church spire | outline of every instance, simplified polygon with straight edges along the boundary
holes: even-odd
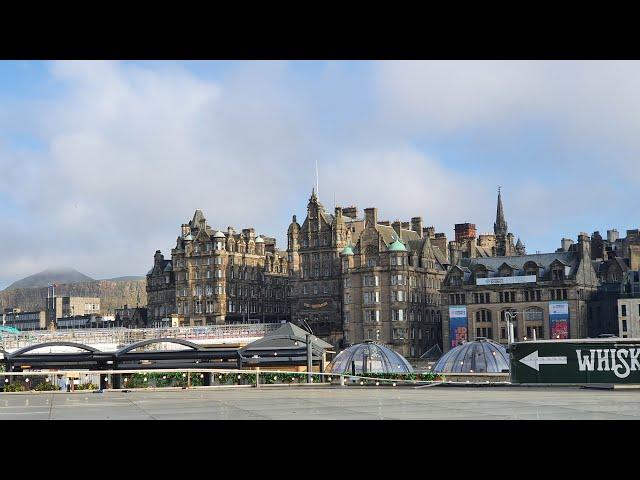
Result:
[[[502,236],[506,235],[508,230],[507,226],[507,222],[505,221],[502,202],[501,195],[501,189],[502,188],[498,187],[498,197],[497,206],[496,221],[494,224],[494,234],[497,235],[502,235]]]

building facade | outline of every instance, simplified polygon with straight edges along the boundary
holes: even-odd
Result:
[[[172,267],[175,282],[176,314],[180,324],[193,325],[203,325],[246,322],[250,321],[271,322],[290,320],[288,293],[289,288],[287,254],[275,249],[275,238],[256,236],[253,228],[244,229],[238,233],[230,226],[226,232],[211,230],[201,210],[196,210],[193,219],[187,224],[183,224],[181,233],[172,252]]]
[[[364,229],[353,246],[349,245],[341,251],[342,269],[342,315],[344,344],[358,343],[368,340],[374,340],[388,345],[405,357],[418,357],[435,344],[441,342],[441,320],[439,287],[445,275],[447,263],[445,257],[432,243],[424,228],[420,217],[414,217],[410,223],[411,229],[403,228],[410,224],[396,221],[391,225],[377,222],[377,208],[366,208]]]
[[[48,293],[46,306],[47,326],[51,326],[51,328],[55,328],[63,319],[80,316],[100,316],[100,297],[94,297],[60,296],[55,295],[55,287],[57,286],[53,285],[48,288]]]
[[[142,328],[151,327],[155,328],[160,327],[167,327],[171,326],[170,316],[166,319],[164,318],[159,320],[148,318],[148,309],[144,307],[132,307],[125,305],[121,308],[115,309],[114,314],[114,320],[115,326],[129,328]]]
[[[364,227],[364,221],[357,217],[357,206],[344,209],[336,206],[334,215],[328,214],[313,189],[307,208],[307,216],[300,226],[295,214],[288,229],[288,246],[287,250],[291,285],[291,315],[293,321],[310,327],[313,332],[327,342],[337,346],[343,344],[342,307],[342,275],[340,259],[340,252],[352,242],[352,238],[357,238]]]
[[[145,316],[150,324],[166,325],[170,324],[170,319],[172,314],[176,313],[176,287],[174,274],[172,260],[165,260],[159,249],[154,254],[154,266],[147,274],[146,288],[147,296],[147,311]]]
[[[617,299],[617,308],[619,327],[619,336],[625,338],[640,338],[640,295],[633,298],[621,298]]]
[[[537,339],[564,338],[585,338],[588,334],[588,302],[597,292],[599,281],[591,260],[589,235],[580,234],[577,248],[571,251],[546,254],[522,255],[507,257],[461,259],[458,264],[452,266],[443,283],[442,294],[444,309],[443,336],[444,350],[447,351],[461,342],[483,337],[505,344],[508,342],[507,329],[507,320],[514,321],[514,341],[534,338],[534,332]]]
[[[9,308],[4,310],[2,317],[2,326],[12,327],[22,331],[31,330],[41,330],[47,328],[47,313],[45,310],[35,311],[21,311],[21,309],[15,308]]]

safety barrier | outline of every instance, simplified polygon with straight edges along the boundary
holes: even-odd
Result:
[[[249,386],[257,388],[281,385],[307,385],[380,386],[422,385],[441,382],[434,376],[432,380],[418,380],[414,378],[381,378],[381,376],[370,376],[314,372],[295,372],[279,370],[265,370],[257,368],[252,370],[242,369],[227,370],[213,369],[173,369],[133,370],[18,372],[0,372],[0,390],[4,392],[55,391],[62,391],[66,392],[145,389],[152,390],[167,388],[191,389],[215,387],[245,387]]]

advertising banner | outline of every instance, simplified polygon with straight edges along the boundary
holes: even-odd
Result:
[[[466,306],[449,306],[449,329],[450,347],[453,348],[467,341],[467,330],[468,326]]]
[[[509,284],[532,283],[536,283],[537,279],[536,275],[527,275],[525,276],[503,277],[479,278],[476,279],[476,285],[498,285]]]
[[[568,301],[550,301],[549,305],[550,339],[569,339],[569,305]]]

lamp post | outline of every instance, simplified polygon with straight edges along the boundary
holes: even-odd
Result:
[[[513,328],[512,319],[517,316],[518,312],[516,311],[511,311],[507,310],[506,312],[505,310],[505,319],[507,323],[507,329],[508,345],[510,348],[510,345],[513,341]]]

